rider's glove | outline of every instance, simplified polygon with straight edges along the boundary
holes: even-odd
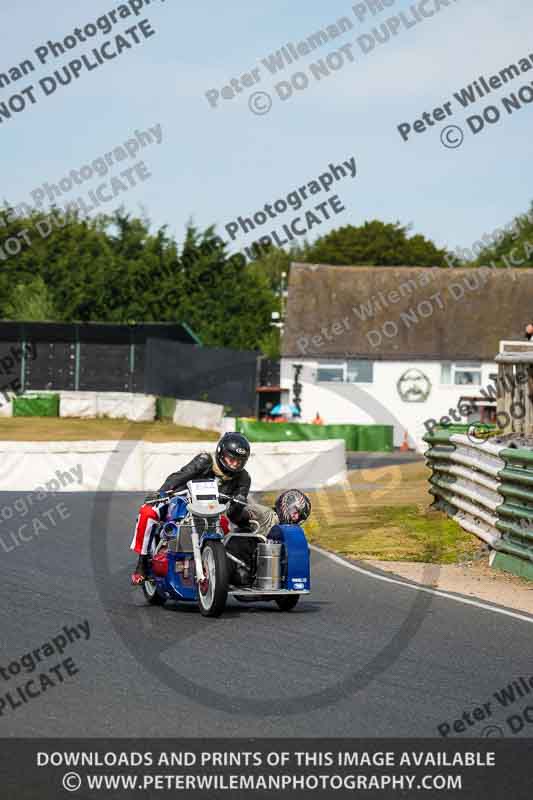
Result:
[[[246,502],[246,498],[242,495],[236,495],[229,504],[226,513],[231,522],[240,526],[248,525],[251,516],[247,507],[241,504]],[[233,502],[235,501],[241,501],[239,502]]]

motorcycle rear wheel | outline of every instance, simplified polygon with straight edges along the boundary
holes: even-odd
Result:
[[[280,610],[285,612],[290,611],[296,606],[300,598],[300,595],[289,595],[285,596],[282,596],[275,598],[275,602]]]
[[[156,589],[156,584],[154,580],[147,579],[143,582],[142,587],[143,591],[146,601],[151,605],[161,606],[165,604],[166,599],[159,594]]]
[[[219,541],[208,541],[202,551],[202,561],[204,573],[207,578],[207,588],[203,593],[199,586],[199,604],[202,615],[209,617],[219,617],[225,609],[228,591],[228,568],[226,552],[223,543]]]

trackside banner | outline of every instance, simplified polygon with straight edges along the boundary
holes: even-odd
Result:
[[[54,800],[70,796],[84,798],[124,798],[133,796],[151,798],[260,798],[345,798],[355,796],[374,798],[412,797],[499,800],[504,796],[519,800],[532,796],[529,777],[531,745],[527,740],[509,741],[498,737],[463,741],[420,739],[285,739],[112,739],[2,739],[0,760],[0,778],[3,798]]]

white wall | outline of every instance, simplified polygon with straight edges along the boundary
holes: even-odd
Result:
[[[224,414],[224,406],[212,403],[187,400],[177,400],[173,420],[174,424],[185,426],[190,426],[204,430],[221,430]]]
[[[495,362],[482,363],[481,386],[441,385],[441,362],[433,361],[374,361],[373,384],[359,384],[316,382],[316,372],[319,361],[308,359],[282,359],[281,385],[291,390],[290,398],[292,402],[293,364],[304,364],[299,380],[302,385],[302,422],[310,422],[318,410],[326,424],[386,424],[394,426],[394,445],[399,446],[403,442],[404,430],[408,433],[410,446],[414,446],[423,451],[427,448],[422,438],[426,431],[423,423],[430,418],[439,420],[443,416],[449,416],[449,408],[456,408],[459,398],[479,396],[481,389],[493,384],[488,375],[498,371]],[[431,390],[426,402],[406,402],[401,399],[396,385],[399,379],[410,367],[419,370],[426,375],[431,383]],[[459,421],[467,422],[464,417]]]
[[[31,491],[41,486],[46,491],[152,491],[161,486],[167,476],[186,464],[200,451],[214,452],[215,442],[184,442],[155,443],[125,440],[121,441],[47,442],[0,441],[0,491],[14,490]],[[346,479],[345,443],[342,439],[313,441],[269,443],[254,443],[247,467],[252,479],[252,492],[293,488],[310,489],[341,482]]]

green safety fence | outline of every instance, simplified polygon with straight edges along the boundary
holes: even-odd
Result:
[[[385,425],[317,425],[291,422],[283,423],[276,423],[260,422],[242,419],[236,419],[236,430],[241,432],[252,442],[269,442],[319,440],[332,439],[344,439],[347,450],[358,451],[389,452],[393,450],[393,427]]]
[[[480,536],[490,543],[493,550],[490,562],[493,566],[533,581],[533,449],[509,447],[507,443],[491,442],[490,434],[497,432],[495,426],[475,426],[478,430],[482,427],[488,435],[485,442],[457,436],[466,432],[454,430],[450,427],[437,427],[423,438],[430,445],[425,455],[432,472],[430,479],[430,490],[439,506],[466,530]]]
[[[168,397],[156,397],[156,418],[160,420],[172,420],[174,416],[177,401],[176,398]]]
[[[498,553],[495,559],[496,565],[525,577],[533,578],[533,451],[522,449],[505,447],[499,454],[506,464],[499,474],[500,483],[499,491],[505,500],[498,509],[498,519],[497,528],[501,531],[503,543],[507,545],[503,554]],[[512,556],[518,556],[522,563],[516,563],[513,570]]]
[[[13,398],[13,416],[26,417],[59,417],[59,406],[60,398],[59,394],[45,394],[41,395],[37,394],[35,395],[27,395],[17,396]]]
[[[353,449],[368,452],[391,452],[393,449],[393,426],[379,425],[358,426],[358,447]]]

